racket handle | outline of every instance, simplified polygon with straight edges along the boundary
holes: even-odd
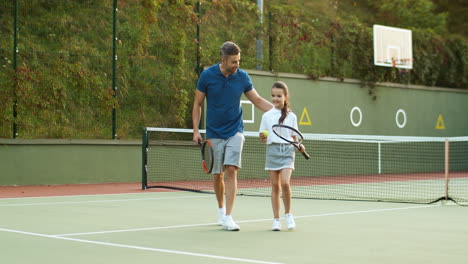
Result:
[[[304,157],[304,158],[308,160],[309,158],[310,160],[310,155],[305,151],[301,151],[303,150],[303,146],[300,144],[295,146],[297,147],[297,148],[301,153]]]

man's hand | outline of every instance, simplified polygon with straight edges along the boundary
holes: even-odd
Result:
[[[194,132],[193,135],[193,139],[192,141],[198,144],[199,144],[199,142],[203,141],[203,139],[200,133],[197,131],[198,132]]]

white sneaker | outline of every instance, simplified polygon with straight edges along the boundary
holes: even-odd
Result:
[[[272,231],[280,231],[281,229],[281,223],[279,219],[274,219],[272,227]]]
[[[222,226],[223,226],[225,214],[225,208],[219,208],[218,211],[218,218],[217,223]]]
[[[286,214],[285,217],[286,222],[287,226],[287,229],[290,230],[295,228],[296,227],[296,223],[295,222],[292,214]]]
[[[223,229],[230,231],[239,231],[240,229],[240,228],[234,221],[231,216],[232,215],[226,215],[224,218]]]

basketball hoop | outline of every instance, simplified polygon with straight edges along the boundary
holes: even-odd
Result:
[[[412,34],[411,30],[377,25],[373,25],[374,43],[374,65],[403,69],[413,69],[412,48]]]

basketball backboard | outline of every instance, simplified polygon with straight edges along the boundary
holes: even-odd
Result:
[[[404,29],[379,25],[374,25],[373,28],[374,52],[374,64],[380,66],[392,67],[408,69],[413,69],[412,43],[412,34],[411,30]]]

